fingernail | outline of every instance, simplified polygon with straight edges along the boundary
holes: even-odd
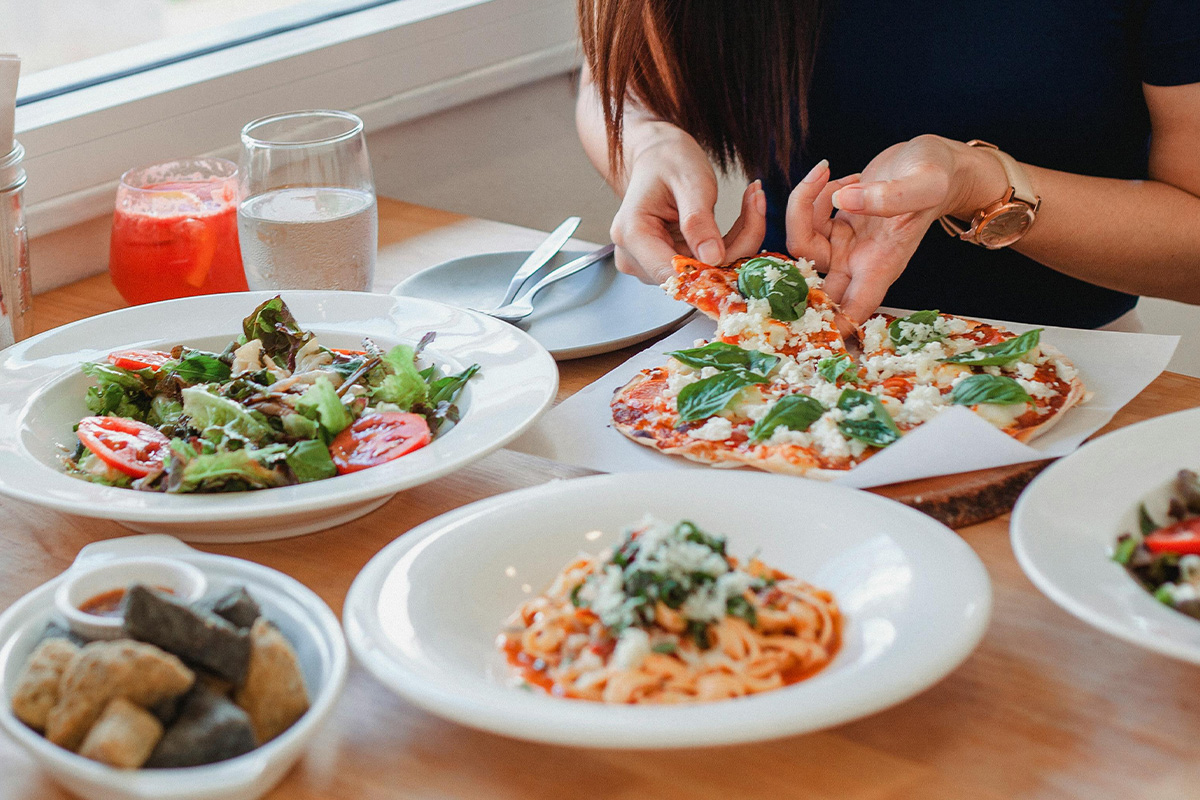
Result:
[[[716,240],[710,239],[700,244],[697,250],[697,254],[701,261],[712,266],[717,266],[721,258],[721,251],[720,246]]]
[[[765,192],[759,189],[755,196],[754,200],[756,209],[759,214],[765,215],[767,210],[767,202]]]
[[[804,183],[811,183],[816,181],[823,173],[827,171],[829,167],[829,163],[827,159],[822,159],[812,168],[802,181]]]
[[[832,204],[834,208],[851,212],[860,211],[865,207],[865,192],[860,186],[850,186],[837,190],[831,197]]]

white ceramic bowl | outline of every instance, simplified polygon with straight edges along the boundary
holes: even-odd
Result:
[[[473,504],[415,528],[381,551],[356,578],[343,609],[346,635],[357,658],[386,686],[428,711],[468,725],[521,738],[562,744],[622,748],[661,748],[729,744],[812,731],[876,712],[923,691],[955,668],[977,645],[990,615],[991,591],[987,574],[972,550],[951,530],[915,510],[869,493],[784,476],[692,471],[619,474],[555,482]],[[615,542],[621,528],[648,513],[667,521],[689,519],[708,531],[727,535],[730,553],[745,557],[757,551],[766,563],[832,591],[845,617],[843,646],[831,664],[808,681],[746,698],[685,706],[615,706],[553,697],[512,687],[510,668],[494,643],[505,619],[525,598],[545,590],[559,570],[581,551],[594,552]]]
[[[244,560],[200,553],[167,536],[143,536],[106,540],[81,549],[74,566],[99,564],[136,554],[161,556],[182,561],[203,570],[213,592],[243,584],[295,648],[310,696],[311,708],[292,727],[270,742],[242,756],[209,765],[174,769],[119,770],[84,758],[55,745],[20,722],[12,713],[10,702],[20,670],[53,613],[53,597],[62,575],[29,593],[0,616],[0,687],[5,701],[0,705],[0,727],[24,747],[51,777],[71,791],[90,800],[254,800],[274,786],[301,755],[309,739],[331,711],[344,689],[349,659],[338,621],[327,605],[308,588],[282,573]]]
[[[41,334],[0,352],[0,492],[31,503],[82,516],[114,519],[139,532],[167,533],[196,542],[243,542],[299,535],[343,523],[374,510],[399,491],[452,472],[506,444],[528,427],[555,399],[558,371],[550,355],[528,335],[510,324],[431,301],[351,292],[287,291],[282,294],[301,326],[318,334],[320,342],[331,347],[358,347],[363,336],[371,336],[381,347],[418,342],[428,330],[438,334],[423,354],[450,373],[478,362],[482,368],[460,395],[461,422],[442,433],[428,446],[389,463],[355,473],[299,485],[247,492],[199,495],[172,495],[100,486],[64,474],[59,463],[63,447],[75,449],[73,426],[88,413],[83,399],[90,380],[79,371],[81,362],[105,359],[114,350],[135,347],[166,349],[178,344],[220,351],[241,331],[242,320],[274,292],[209,295],[138,306],[82,320]]]
[[[208,583],[203,571],[195,566],[176,559],[148,557],[134,557],[99,563],[82,563],[63,574],[55,592],[54,600],[57,613],[66,620],[71,630],[88,639],[106,639],[119,638],[123,630],[123,618],[119,616],[100,616],[83,611],[80,607],[90,599],[114,590],[124,590],[136,584],[168,590],[182,602],[189,603],[200,599],[205,593]]]
[[[1146,499],[1153,518],[1165,518],[1165,487],[1181,469],[1200,469],[1200,408],[1159,417],[1119,429],[1092,442],[1048,467],[1029,485],[1014,508],[1010,528],[1013,550],[1025,574],[1045,595],[1079,619],[1135,645],[1200,665],[1200,622],[1155,600],[1122,566],[1110,560],[1115,540],[1121,533],[1136,531],[1137,506]]]

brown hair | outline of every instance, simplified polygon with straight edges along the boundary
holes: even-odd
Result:
[[[606,128],[610,166],[621,166],[624,106],[631,98],[650,113],[677,126],[693,136],[723,170],[739,164],[751,175],[767,173],[773,162],[785,170],[808,125],[807,95],[822,13],[822,0],[577,0],[583,50],[600,98]]]

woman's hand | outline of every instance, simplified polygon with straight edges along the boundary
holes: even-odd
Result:
[[[852,176],[830,184],[827,168],[821,175],[810,175],[794,189],[788,205],[787,220],[788,246],[793,255],[814,259],[819,267],[829,269],[824,288],[850,318],[859,324],[878,308],[891,284],[900,276],[932,222],[944,214],[967,219],[979,208],[1001,197],[1008,185],[1003,169],[992,155],[961,143],[930,134],[890,147],[871,161],[856,182]],[[829,221],[830,206],[840,209]]]
[[[612,223],[610,234],[616,247],[616,262],[618,269],[648,282],[661,283],[673,275],[671,260],[677,254],[691,255],[710,265],[717,265],[759,252],[765,233],[766,198],[758,181],[751,183],[743,194],[740,217],[723,237],[713,214],[718,192],[717,178],[708,158],[694,139],[673,126],[662,123],[662,130],[632,156],[622,204]]]

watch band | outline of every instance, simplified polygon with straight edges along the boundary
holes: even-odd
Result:
[[[967,142],[968,146],[985,148],[997,158],[1003,169],[1012,191],[1011,197],[1026,203],[1033,207],[1035,212],[1040,203],[1040,198],[1035,193],[1025,171],[1018,162],[995,145],[981,140],[975,139]]]
[[[1040,198],[1034,191],[1025,170],[1016,160],[993,144],[979,139],[975,139],[965,143],[969,146],[983,148],[995,156],[1004,171],[1009,187],[1004,196],[994,203],[977,210],[972,216],[969,226],[964,226],[948,215],[940,217],[938,221],[947,234],[975,244],[980,244],[977,237],[978,226],[989,208],[1001,204],[1016,201],[1029,207],[1032,214],[1036,214],[1040,206]]]

